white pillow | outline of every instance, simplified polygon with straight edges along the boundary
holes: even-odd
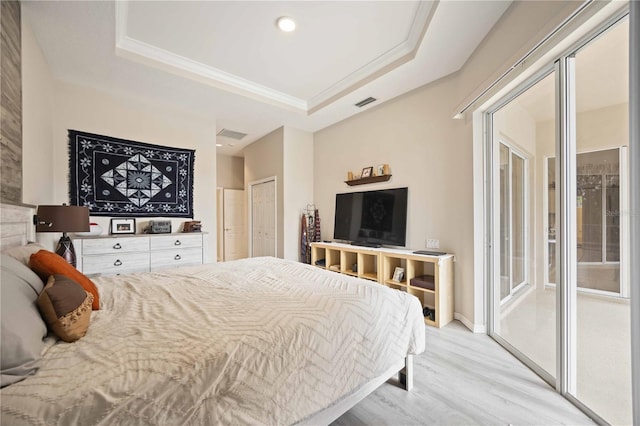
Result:
[[[29,265],[29,260],[31,255],[41,250],[45,250],[47,249],[38,243],[33,242],[25,245],[9,248],[2,251],[2,253],[11,257],[19,261],[27,266]]]

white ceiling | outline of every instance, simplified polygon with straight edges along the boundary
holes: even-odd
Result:
[[[224,128],[249,134],[241,142],[218,136],[219,153],[238,156],[242,147],[283,125],[313,132],[428,83],[459,70],[509,5],[510,1],[455,1],[427,2],[405,1],[152,1],[80,1],[23,1],[23,17],[30,23],[55,79],[169,104],[216,121],[218,130]],[[274,23],[281,16],[294,16],[298,26],[294,33],[281,33]],[[379,100],[361,109],[355,103],[370,96]]]

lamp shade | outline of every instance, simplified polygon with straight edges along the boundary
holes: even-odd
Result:
[[[36,232],[86,232],[90,230],[89,219],[89,207],[81,206],[53,205],[39,205],[37,211],[36,228]]]

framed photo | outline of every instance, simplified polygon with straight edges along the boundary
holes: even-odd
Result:
[[[398,267],[396,267],[392,278],[393,281],[401,282],[404,278],[404,268]]]
[[[135,234],[135,218],[112,218],[110,222],[110,234]]]
[[[376,166],[377,176],[381,176],[385,175],[384,164],[380,164]]]
[[[361,178],[371,177],[372,176],[373,168],[374,167],[366,167],[362,169]]]

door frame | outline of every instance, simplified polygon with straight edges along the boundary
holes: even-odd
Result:
[[[532,229],[530,225],[530,199],[532,190],[530,179],[530,160],[532,155],[522,148],[516,143],[509,138],[501,134],[497,136],[497,141],[498,146],[497,150],[499,155],[500,145],[504,145],[508,149],[509,153],[508,163],[509,197],[508,207],[510,224],[509,229],[509,256],[510,260],[509,275],[509,294],[499,301],[503,306],[512,300],[514,295],[521,292],[528,284],[531,284],[531,265],[529,257],[531,250],[530,242],[531,244],[530,233]],[[523,196],[524,222],[524,274],[523,281],[514,286],[513,279],[513,261],[512,257],[514,236],[513,227],[513,177],[512,154],[520,157],[523,161],[523,170],[524,192]],[[500,193],[499,188],[497,186],[494,190],[495,193]],[[499,179],[495,184],[500,186]],[[496,223],[498,231],[500,225]]]
[[[274,252],[277,258],[278,250],[278,215],[277,217],[278,193],[277,176],[272,176],[249,182],[247,194],[248,200],[247,205],[248,215],[247,213],[248,221],[247,227],[248,241],[248,257],[253,257],[253,202],[252,204],[253,196],[253,190],[255,186],[273,181],[274,183]]]
[[[223,193],[224,187],[216,187],[216,226],[217,234],[216,245],[217,249],[216,260],[218,262],[224,261],[224,244],[223,223],[223,219],[224,215],[223,210]]]

